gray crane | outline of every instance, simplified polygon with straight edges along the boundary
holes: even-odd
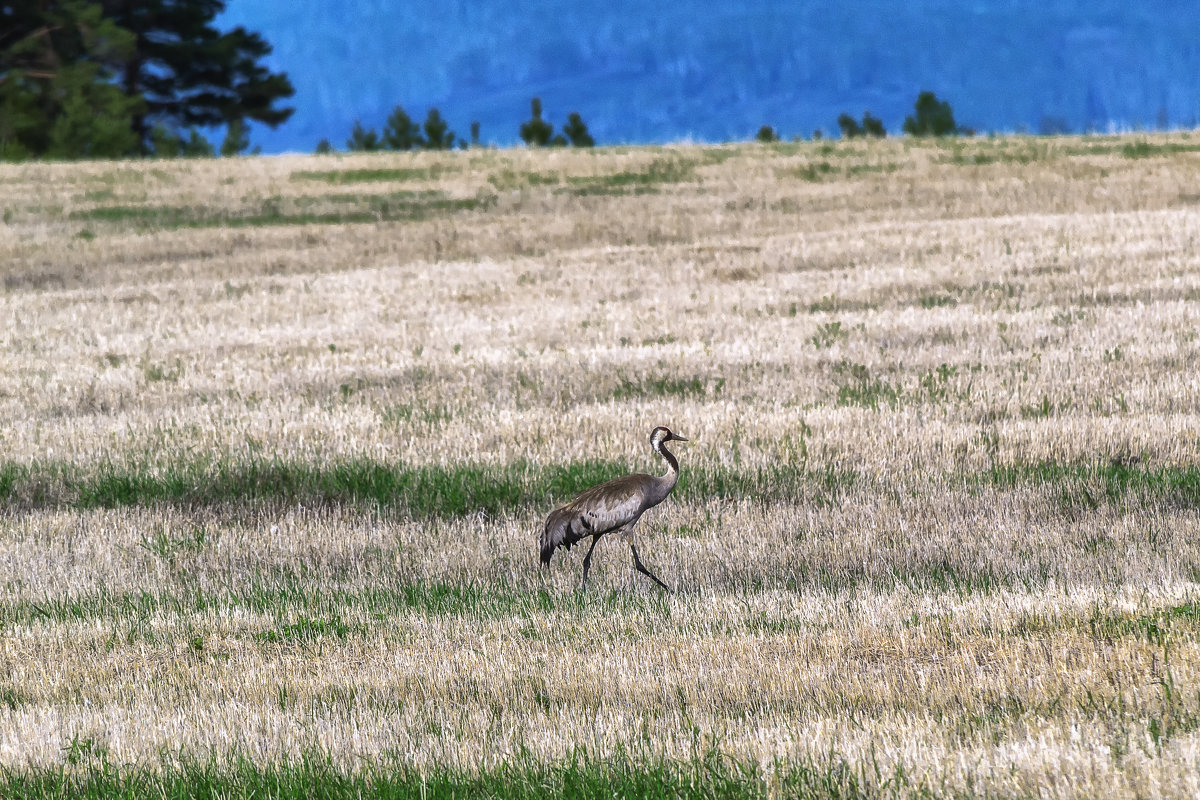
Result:
[[[636,570],[648,576],[664,589],[672,591],[640,562],[632,530],[644,512],[667,498],[678,480],[679,466],[675,456],[663,445],[670,441],[688,441],[660,425],[652,431],[650,441],[652,449],[666,460],[669,470],[661,477],[644,474],[632,474],[603,483],[586,490],[571,502],[551,512],[547,518],[541,540],[541,563],[548,567],[557,547],[569,548],[586,537],[592,537],[591,545],[584,560],[581,588],[585,586],[593,552],[601,537],[612,532],[627,539],[630,545]]]

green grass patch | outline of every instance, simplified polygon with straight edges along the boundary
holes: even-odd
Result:
[[[544,590],[530,591],[506,584],[427,582],[401,583],[382,580],[367,588],[348,589],[312,575],[301,565],[263,572],[219,589],[180,589],[156,592],[138,591],[114,593],[104,589],[84,594],[0,603],[0,628],[44,622],[68,624],[100,619],[110,623],[141,622],[165,618],[186,619],[214,609],[240,609],[273,617],[274,625],[249,634],[259,642],[309,642],[325,638],[344,639],[365,634],[368,628],[399,616],[460,617],[478,620],[528,618],[540,613],[552,613],[559,617],[591,617],[600,612],[663,617],[671,614],[662,595],[638,596],[619,591],[557,594]]]
[[[698,376],[688,378],[647,377],[641,378],[621,378],[621,382],[613,391],[611,397],[615,400],[624,400],[633,398],[652,397],[703,398],[710,393],[717,396],[726,384],[724,379],[709,380]]]
[[[525,172],[520,172],[509,169],[505,169],[489,175],[488,182],[499,191],[509,191],[522,189],[534,186],[559,185],[563,179],[559,173]]]
[[[659,185],[676,183],[693,180],[696,165],[694,161],[673,157],[657,158],[643,169],[596,176],[570,176],[566,178],[568,187],[565,191],[579,196],[617,194],[630,194],[654,192]]]
[[[818,182],[838,175],[840,171],[834,165],[827,161],[811,162],[796,167],[776,169],[776,176],[782,178],[796,178],[809,182]]]
[[[189,510],[243,511],[247,508],[348,507],[425,519],[454,518],[478,513],[497,515],[527,509],[548,510],[593,485],[638,470],[660,471],[661,464],[635,466],[591,459],[559,465],[537,465],[522,461],[501,465],[460,464],[415,466],[363,458],[320,464],[265,457],[257,460],[183,460],[154,464],[108,462],[86,468],[64,462],[0,463],[0,502],[13,511],[53,508],[78,509],[171,506]],[[1154,503],[1187,508],[1200,508],[1200,466],[1148,468],[1122,462],[1079,464],[1045,463],[997,466],[964,478],[967,482],[1004,488],[1039,484],[1057,487],[1064,511],[1098,508],[1101,503]],[[863,479],[856,471],[814,467],[802,459],[763,467],[688,464],[685,444],[681,476],[673,497],[681,500],[750,499],[765,503],[833,504]],[[208,529],[151,532],[143,537],[143,549],[164,558],[184,558],[207,547]],[[892,402],[893,388],[868,377],[849,385],[846,401],[861,404]],[[944,366],[925,375],[917,392],[933,402],[947,397],[954,368]],[[701,391],[688,383],[681,391]]]
[[[362,458],[323,465],[279,459],[235,461],[179,461],[156,465],[105,463],[86,470],[67,463],[0,464],[0,500],[11,509],[63,508],[83,509],[167,505],[188,509],[211,508],[237,509],[249,506],[286,507],[301,504],[311,507],[350,506],[404,514],[418,518],[452,518],[478,513],[499,514],[523,508],[547,509],[567,500],[592,485],[629,473],[631,468],[619,463],[592,460],[552,466],[536,466],[524,461],[503,465],[408,466]],[[767,502],[836,502],[847,483],[841,479],[830,482],[828,471],[810,470],[803,464],[782,464],[769,468],[749,470],[716,466],[690,468],[685,464],[675,496],[699,499],[752,497]],[[177,547],[175,542],[151,542],[147,547]]]
[[[647,798],[693,799],[786,797],[851,800],[879,795],[861,775],[841,760],[830,756],[826,763],[795,763],[766,766],[735,760],[713,751],[703,752],[686,761],[635,760],[623,752],[603,761],[580,754],[558,762],[541,763],[522,753],[502,765],[477,772],[437,767],[420,771],[395,757],[396,764],[369,765],[352,772],[337,769],[322,755],[309,755],[284,765],[260,766],[236,757],[227,764],[213,761],[152,769],[112,765],[108,759],[108,749],[100,742],[85,739],[66,755],[73,758],[69,766],[41,768],[7,768],[0,775],[0,795],[13,800],[40,800],[61,797],[171,800],[189,798],[239,800],[320,798],[330,800],[365,798],[503,798],[507,800]],[[912,787],[932,797],[932,787]],[[898,781],[905,776],[900,772],[886,782]]]
[[[857,405],[877,410],[882,405],[894,406],[900,403],[903,395],[902,388],[872,374],[865,365],[843,361],[833,365],[834,376],[837,387],[836,401],[839,406]]]
[[[848,329],[844,328],[842,321],[833,321],[819,326],[816,333],[808,340],[819,349],[827,349],[838,343],[846,341],[849,335]]]
[[[436,192],[399,192],[382,195],[332,195],[327,197],[267,198],[256,207],[234,211],[212,209],[201,206],[106,206],[73,212],[71,219],[127,225],[141,230],[224,227],[256,227],[286,225],[328,225],[388,221],[415,221],[467,211],[488,209],[494,200],[490,197],[450,198]],[[342,206],[334,210],[320,210],[321,205]]]
[[[1184,153],[1196,152],[1200,151],[1200,143],[1167,142],[1161,143],[1153,143],[1146,141],[1124,142],[1120,147],[1120,154],[1126,158],[1135,159]]]
[[[320,181],[332,184],[340,184],[382,182],[399,182],[436,180],[453,170],[449,167],[437,164],[427,167],[391,168],[370,168],[347,170],[296,171],[289,175],[291,181]]]
[[[982,476],[987,482],[1000,487],[1015,487],[1023,485],[1047,485],[1059,488],[1058,503],[1064,513],[1093,510],[1105,503],[1116,505],[1134,502],[1149,502],[1182,508],[1200,508],[1200,466],[1146,468],[1117,461],[1085,464],[1066,464],[1055,462],[1043,462],[1021,465],[995,466]]]
[[[259,635],[260,641],[271,643],[279,643],[289,641],[309,642],[326,637],[345,639],[351,631],[351,626],[344,624],[339,617],[335,616],[330,618],[311,618],[303,617],[294,622],[282,624]]]

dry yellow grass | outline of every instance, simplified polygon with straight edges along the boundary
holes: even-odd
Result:
[[[534,542],[553,498],[486,513],[427,517],[386,508],[275,502],[87,508],[20,495],[0,524],[0,764],[19,768],[80,760],[71,743],[89,740],[113,762],[146,766],[239,754],[266,765],[317,750],[348,771],[376,763],[485,768],[523,752],[550,761],[574,753],[686,759],[710,747],[756,765],[846,761],[868,786],[905,792],[1071,797],[1195,796],[1200,790],[1200,525],[1194,481],[1200,462],[1200,196],[1200,137],[1180,135],[609,150],[267,158],[155,163],[0,165],[0,316],[0,447],[12,475],[137,469],[154,476],[179,464],[284,461],[320,469],[357,459],[412,467],[540,470],[593,459],[649,469],[648,431],[664,423],[693,440],[678,449],[684,473],[765,478],[770,493],[680,493],[642,520],[643,558],[680,593],[666,598],[634,579],[621,544],[600,545],[590,594],[577,596],[578,551],[539,571]]]

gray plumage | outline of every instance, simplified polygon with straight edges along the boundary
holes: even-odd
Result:
[[[600,538],[610,532],[626,536],[630,544],[636,569],[651,578],[665,589],[669,588],[641,563],[631,531],[644,512],[666,499],[678,481],[679,469],[675,456],[663,446],[667,441],[688,441],[683,437],[673,434],[668,428],[660,426],[651,432],[651,447],[668,462],[668,471],[665,475],[632,474],[591,487],[569,503],[551,512],[547,519],[541,539],[541,563],[548,566],[555,550],[560,547],[568,549],[586,537],[592,537],[592,543],[584,560],[582,581],[585,586],[593,550]]]

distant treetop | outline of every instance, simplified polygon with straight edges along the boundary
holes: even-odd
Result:
[[[907,116],[902,128],[906,134],[919,137],[932,136],[939,137],[957,134],[961,132],[957,125],[951,108],[948,102],[940,101],[932,91],[921,91],[915,103],[915,115]]]

